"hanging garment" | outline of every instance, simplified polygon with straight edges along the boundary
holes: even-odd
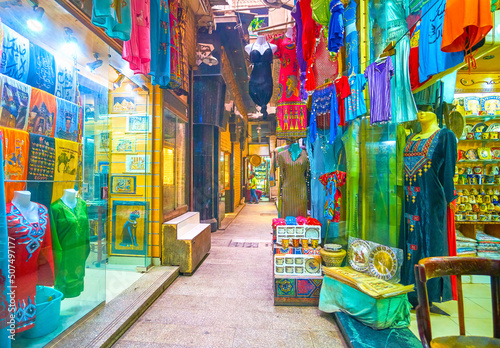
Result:
[[[28,168],[27,181],[54,181],[55,159],[55,139],[50,137],[33,134],[29,134],[29,151]]]
[[[296,47],[295,42],[291,39],[286,37],[276,42],[278,48],[275,53],[281,60],[281,65],[279,79],[277,114],[277,124],[276,135],[280,138],[302,138],[306,136],[307,120],[307,109],[305,104],[301,101],[300,94],[299,68],[297,62]]]
[[[253,44],[249,55],[250,61],[253,65],[253,68],[250,76],[249,85],[249,94],[254,102],[261,107],[261,111],[265,118],[267,115],[267,106],[273,94],[273,83],[271,66],[273,58],[273,52],[271,47],[268,42],[268,47],[262,55],[258,50],[253,50]]]
[[[464,61],[464,52],[448,53],[441,51],[442,36],[445,11],[446,0],[436,0],[430,1],[423,6],[422,13],[426,14],[425,19],[421,23],[419,46],[419,80],[422,83],[433,75],[437,74],[455,66]]]
[[[325,37],[328,31],[328,27],[330,23],[331,14],[329,6],[330,4],[330,0],[311,0],[312,16],[315,22],[327,29],[324,33]]]
[[[0,110],[0,126],[25,130],[27,121],[31,94],[31,88],[29,85],[19,82],[4,75],[0,75],[0,95],[1,99]]]
[[[339,117],[339,126],[345,126],[345,99],[351,95],[351,91],[349,82],[347,76],[343,76],[335,80],[335,85],[337,101]]]
[[[0,64],[0,73],[23,83],[27,82],[30,63],[30,47],[29,40],[20,35],[10,28],[3,24],[2,23],[3,33],[3,49]]]
[[[150,5],[149,0],[136,0],[132,3],[131,10],[132,22],[131,39],[123,43],[123,51],[122,55],[123,59],[129,62],[130,69],[136,74],[148,75],[150,70],[151,52],[150,29]]]
[[[153,85],[157,85],[161,88],[167,88],[170,81],[171,52],[170,45],[170,23],[169,8],[166,0],[151,0],[150,9],[150,15],[151,31],[150,35],[151,45],[151,57],[150,68],[151,82]]]
[[[411,88],[409,68],[410,41],[408,36],[406,35],[407,29],[406,17],[403,2],[399,0],[388,0],[385,5],[385,14],[387,29],[387,43],[394,41],[398,42],[396,45],[396,54],[392,57],[394,66],[394,76],[391,81],[391,88],[394,93],[391,94],[391,104],[393,120],[395,123],[399,123],[416,120],[417,118],[417,110]]]
[[[57,115],[57,104],[55,96],[44,91],[32,87],[27,129],[27,132],[54,137],[55,122]]]
[[[0,128],[0,129],[4,136],[3,149],[4,176],[6,181],[5,184],[5,198],[8,202],[12,200],[15,191],[22,191],[26,189],[26,183],[28,171],[28,158],[30,142],[29,141],[29,135],[27,132],[13,129],[5,128]]]
[[[56,77],[55,96],[66,100],[73,103],[76,103],[77,95],[77,82],[80,83],[80,81],[77,81],[77,70],[75,66],[68,61],[60,57],[56,59]],[[81,80],[81,74],[78,78],[78,80]]]
[[[457,197],[453,181],[457,156],[457,142],[454,133],[447,129],[439,129],[427,139],[414,140],[415,133],[409,137],[404,152],[405,192],[406,199],[404,216],[405,222],[402,227],[399,239],[400,243],[400,248],[404,250],[406,255],[401,276],[401,282],[406,285],[415,284],[414,265],[424,258],[429,257],[448,256],[447,207]],[[449,276],[445,279],[437,278],[428,281],[428,298],[430,302],[436,302],[447,301],[451,299],[451,290]],[[418,302],[416,293],[408,293],[409,301],[415,306]]]
[[[409,66],[410,80],[412,91],[418,88],[430,79],[425,80],[424,82],[420,83],[419,76],[419,48],[420,26],[420,21],[418,21],[414,28],[411,29],[410,47],[409,60]]]
[[[357,5],[355,0],[350,0],[346,8],[345,9],[343,17],[345,30],[346,59],[347,67],[347,71],[349,74],[354,73],[356,74],[359,73],[359,48],[358,33],[356,25],[357,11]]]
[[[16,289],[15,296],[15,329],[16,333],[22,332],[32,328],[35,324],[36,314],[35,298],[36,292],[36,285],[53,286],[54,282],[53,263],[53,259],[51,243],[51,233],[48,212],[46,207],[37,203],[39,221],[34,223],[29,222],[22,214],[16,206],[9,202],[6,206],[8,233],[11,245],[14,244],[13,254],[15,257],[11,266],[14,271]]]
[[[343,45],[344,35],[344,27],[343,22],[344,6],[341,0],[332,0],[330,3],[330,9],[331,15],[328,36],[328,51],[337,53]]]
[[[472,48],[484,38],[493,27],[493,18],[491,8],[491,0],[447,0],[444,17],[441,48],[442,52],[459,52],[464,51],[471,53]]]
[[[44,49],[30,42],[30,54],[28,78],[26,83],[34,88],[40,89],[50,94],[55,94],[56,82],[56,63],[53,55]]]
[[[61,139],[69,140],[77,142],[81,141],[81,134],[80,130],[81,126],[80,119],[80,109],[78,105],[62,99],[56,98],[57,109],[56,128],[54,136]]]
[[[111,38],[119,39],[123,41],[130,41],[132,27],[131,20],[132,20],[131,13],[131,1],[119,0],[93,0],[92,11],[92,24],[93,24],[104,29],[107,35]]]
[[[370,110],[370,122],[373,126],[374,123],[387,122],[391,120],[391,79],[394,74],[394,70],[391,57],[387,57],[386,59],[379,62],[376,61],[367,67],[364,74],[369,84]]]
[[[75,209],[69,208],[60,198],[51,205],[50,219],[52,230],[52,245],[54,260],[55,288],[63,293],[65,298],[70,298],[79,296],[84,289],[84,281],[86,260],[90,252],[89,229],[89,223],[87,209],[87,203],[78,197]]]
[[[175,89],[181,86],[181,63],[179,51],[180,48],[179,43],[179,39],[180,31],[177,20],[178,14],[178,0],[169,0],[170,31],[170,48],[171,52],[170,57],[170,74],[171,72],[170,81],[168,87],[172,89]]]
[[[55,138],[55,154],[56,162],[54,176],[54,184],[52,194],[52,203],[61,197],[62,197],[65,189],[74,188],[81,169],[80,161],[81,157],[81,144],[74,142]]]
[[[307,93],[305,90],[305,80],[307,68],[307,64],[304,59],[303,50],[303,42],[302,38],[303,30],[302,19],[300,7],[300,2],[297,2],[291,13],[291,15],[295,21],[296,45],[297,59],[300,70],[300,82],[301,99],[306,101],[307,97]]]
[[[333,143],[337,134],[337,127],[340,121],[339,117],[335,85],[332,83],[322,88],[315,90],[312,97],[312,102],[309,132],[310,130],[310,139],[311,143],[315,142],[318,133],[318,129],[330,129],[329,136],[329,143]]]
[[[337,77],[339,72],[338,61],[338,55],[331,54],[327,49],[326,44],[326,40],[324,36],[320,34],[318,38],[319,42],[316,47],[314,58],[313,68],[314,76],[316,83],[320,85],[325,83],[326,80],[333,81]]]
[[[349,78],[349,82],[351,93],[345,100],[345,120],[348,122],[353,120],[366,114],[367,110],[363,92],[366,86],[367,81],[363,74],[357,74]]]
[[[307,194],[306,173],[309,169],[309,162],[306,151],[304,149],[299,158],[295,161],[292,160],[290,151],[282,151],[277,156],[277,160],[280,170],[282,194],[281,215],[283,217],[294,216],[306,216],[307,212]]]
[[[325,193],[324,216],[327,219],[333,222],[339,222],[340,220],[341,198],[342,194],[339,188],[345,184],[346,174],[345,172],[337,171],[333,172],[324,174],[320,176],[319,181],[323,184]]]
[[[316,39],[319,33],[317,25],[312,16],[311,0],[301,0],[300,3],[301,12],[303,27],[302,37],[303,57],[307,64],[306,77],[305,87],[306,91],[311,91],[315,89],[316,83],[314,79],[314,75],[312,70],[312,66],[314,61],[314,53],[316,45]]]

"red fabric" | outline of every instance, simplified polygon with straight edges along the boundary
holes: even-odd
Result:
[[[314,62],[314,53],[316,45],[316,38],[318,34],[318,28],[317,23],[313,20],[312,15],[311,0],[301,0],[300,3],[301,14],[303,26],[302,42],[303,54],[304,61],[306,61],[307,65],[305,88],[307,91],[311,91],[316,88],[316,84],[314,76],[314,72],[312,67]]]
[[[457,256],[456,240],[455,227],[455,213],[447,206],[447,226],[448,238],[449,256]],[[457,300],[457,283],[456,276],[451,276],[451,280],[453,300]],[[454,201],[450,204],[453,204],[456,208],[456,201]]]
[[[24,331],[33,327],[36,316],[35,302],[36,288],[37,284],[52,286],[54,285],[54,269],[51,240],[51,234],[48,211],[46,207],[39,204],[38,207],[39,223],[31,223],[26,220],[15,206],[11,203],[7,203],[6,207],[9,244],[13,243],[14,253],[15,257],[12,262],[11,266],[14,270],[15,280],[15,311],[27,312],[20,321],[16,320],[16,333]]]
[[[410,48],[409,59],[409,63],[410,81],[412,90],[416,89],[428,81],[430,78],[420,84],[419,77],[419,44],[420,26],[420,22],[415,25],[411,30]]]
[[[345,98],[351,95],[351,91],[349,82],[347,76],[343,76],[335,81],[335,87],[337,95],[338,111],[340,120],[339,125],[344,126],[345,124]]]
[[[321,85],[325,83],[327,79],[332,82],[338,75],[338,61],[337,56],[333,57],[327,49],[326,41],[325,36],[321,34],[320,36],[320,40],[316,48],[315,59],[313,66],[313,70],[316,83]]]

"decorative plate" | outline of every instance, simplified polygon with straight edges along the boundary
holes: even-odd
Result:
[[[375,277],[381,279],[386,280],[390,280],[395,274],[398,268],[398,263],[397,258],[393,250],[386,246],[379,245],[372,250],[369,256],[369,260],[370,274]]]
[[[479,159],[478,154],[476,150],[477,149],[469,149],[466,153],[466,158],[469,160],[473,161],[477,161]]]
[[[310,274],[316,274],[320,272],[320,262],[315,258],[310,258],[306,260],[305,267],[306,271]]]
[[[500,148],[498,147],[492,147],[491,150],[492,159],[496,160],[500,159]]]
[[[464,127],[464,132],[467,133],[473,132],[472,131],[472,130],[474,127],[474,125],[470,124],[466,124],[465,129]]]
[[[489,96],[481,98],[481,109],[485,111],[488,115],[495,115],[498,110],[500,110],[500,96]]]
[[[490,132],[499,132],[500,130],[500,123],[493,123],[488,127],[487,131]]]
[[[478,123],[472,128],[472,132],[483,132],[487,131],[488,127],[487,123],[481,122],[479,123]]]
[[[363,271],[367,270],[369,266],[369,262],[370,246],[366,241],[362,240],[356,240],[348,247],[348,257],[349,263],[354,270],[359,271]]]
[[[470,112],[473,114],[478,115],[481,108],[480,103],[481,99],[478,97],[473,96],[469,97],[465,97],[464,102],[465,100],[465,110]]]
[[[491,155],[490,150],[489,148],[485,148],[483,147],[478,149],[478,155],[479,159],[484,160],[489,160],[491,159]]]
[[[319,234],[318,229],[312,228],[308,228],[305,233],[305,238],[312,239],[319,239]]]

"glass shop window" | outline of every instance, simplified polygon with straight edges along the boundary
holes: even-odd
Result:
[[[167,219],[168,214],[188,204],[188,183],[187,166],[188,162],[187,143],[187,123],[165,107],[163,121],[163,211],[164,219]]]

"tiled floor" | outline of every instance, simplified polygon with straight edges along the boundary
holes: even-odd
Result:
[[[467,335],[486,336],[493,337],[491,290],[490,284],[463,284],[464,299],[465,326]],[[451,315],[446,316],[431,314],[431,325],[433,337],[459,335],[459,324],[457,303],[456,300],[442,303],[436,305]],[[412,311],[410,328],[418,338],[419,336],[417,323],[414,311]]]
[[[160,297],[153,305],[122,337],[113,347],[311,347],[344,347],[345,345],[335,323],[330,315],[324,314],[315,307],[277,307],[273,306],[271,238],[270,227],[276,211],[274,203],[262,203],[258,205],[247,205],[227,229],[212,234],[212,249],[210,255],[192,277],[179,277]],[[229,247],[232,241],[245,242],[237,244],[250,247]],[[258,248],[253,247],[252,243],[258,243]]]

